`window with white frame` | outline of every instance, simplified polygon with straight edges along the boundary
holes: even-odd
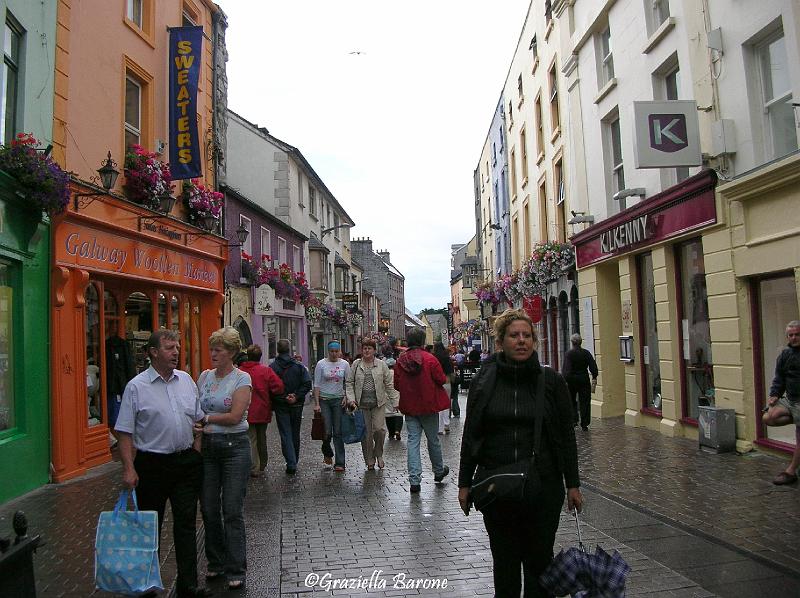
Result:
[[[680,70],[677,63],[663,75],[664,97],[667,100],[680,100],[681,91]],[[681,182],[689,177],[689,167],[678,167],[674,169],[675,175],[675,183]]]
[[[670,17],[669,0],[645,0],[645,5],[646,9],[648,29],[650,34],[654,32]]]
[[[308,187],[308,191],[309,211],[311,215],[316,217],[317,213],[316,195],[316,191],[314,187],[309,183]]]
[[[240,214],[240,226],[244,227],[248,232],[247,238],[243,244],[242,243],[241,251],[246,253],[252,256],[252,224],[250,219],[242,214]]]
[[[287,263],[287,243],[285,239],[278,237],[278,245],[279,263],[283,264]]]
[[[785,40],[782,29],[755,47],[762,93],[763,125],[765,147],[768,159],[778,158],[798,149],[797,131],[792,104],[792,87],[788,65]]]
[[[614,78],[614,68],[611,39],[610,27],[606,27],[600,34],[598,47],[599,51],[599,62],[598,66],[599,76],[599,87],[601,88],[607,84],[610,80]]]
[[[538,62],[538,47],[537,38],[535,34],[531,40],[529,47],[531,51],[533,61],[533,65],[534,71]]]
[[[127,0],[127,10],[126,15],[129,20],[137,25],[141,30],[143,22],[143,8],[144,0]]]
[[[0,141],[9,144],[16,134],[19,126],[19,85],[21,65],[21,50],[23,42],[23,30],[9,15],[6,20],[4,34],[4,58],[2,78],[2,95],[0,107]]]
[[[293,245],[293,255],[292,268],[296,271],[302,271],[301,256],[301,250],[299,246]]]
[[[261,226],[260,233],[261,250],[262,258],[266,255],[272,260],[271,238],[271,234],[269,230]]]
[[[610,196],[625,188],[625,179],[623,158],[621,146],[621,140],[620,121],[618,113],[614,113],[605,123],[604,130],[607,155],[607,169],[610,186]],[[625,209],[625,199],[619,200],[619,210]]]
[[[556,135],[556,131],[560,128],[560,114],[558,92],[558,81],[557,68],[554,63],[551,67],[548,75],[550,88],[550,102],[551,126],[554,136]]]
[[[520,105],[524,101],[523,84],[522,76],[521,73],[518,77],[517,84],[518,94],[518,98]]]
[[[142,89],[142,84],[130,75],[126,77],[125,108],[125,142],[126,150],[130,148],[133,144],[141,145]]]

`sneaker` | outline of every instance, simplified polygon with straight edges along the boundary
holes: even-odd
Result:
[[[332,465],[333,463],[333,458],[331,457],[326,457],[328,456],[324,457],[324,464],[327,465]]]
[[[410,487],[410,493],[415,494],[415,493],[419,493],[421,490],[421,486],[418,484],[411,484]]]
[[[394,436],[395,436],[395,440],[401,440],[401,436],[400,432],[396,432]]]
[[[441,482],[449,473],[449,467],[445,465],[443,469],[442,473],[434,476],[434,481],[437,483]]]
[[[445,434],[450,434],[450,428],[449,426],[445,426],[444,430]]]
[[[345,467],[343,466],[335,466],[334,469],[335,472],[343,472],[345,471]]]
[[[444,431],[440,431],[439,430],[438,435],[444,435],[445,433]]]
[[[291,475],[295,475],[296,473],[296,468],[288,467],[287,465],[286,470],[286,474]]]

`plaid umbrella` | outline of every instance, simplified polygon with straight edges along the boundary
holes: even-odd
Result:
[[[573,511],[578,531],[578,546],[561,550],[538,580],[544,588],[557,596],[570,595],[574,598],[618,598],[625,596],[625,579],[630,567],[617,550],[609,553],[597,546],[593,555],[588,553],[582,541],[577,511]]]

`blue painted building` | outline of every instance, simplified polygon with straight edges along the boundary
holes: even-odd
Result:
[[[497,224],[500,228],[494,228],[494,257],[493,272],[494,276],[512,273],[511,246],[511,228],[508,183],[508,159],[506,139],[506,124],[504,106],[504,98],[501,94],[494,114],[489,132],[488,140],[491,147],[490,158],[490,181],[492,192],[491,219],[492,224]]]

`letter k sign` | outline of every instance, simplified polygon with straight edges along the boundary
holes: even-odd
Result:
[[[688,146],[688,142],[686,118],[684,114],[649,114],[648,118],[650,145],[653,149],[670,153],[680,151]]]

